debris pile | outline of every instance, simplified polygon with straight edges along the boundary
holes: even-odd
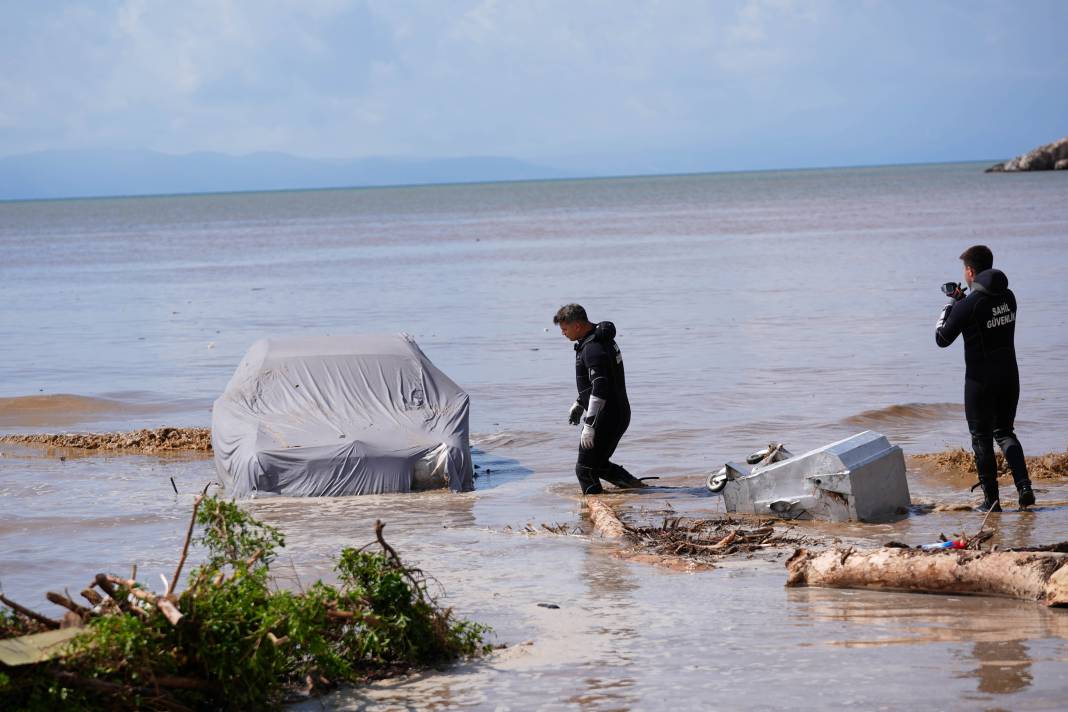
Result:
[[[153,429],[142,429],[134,431],[96,434],[84,433],[8,435],[0,436],[0,442],[14,444],[92,450],[119,451],[130,451],[142,453],[155,453],[177,451],[211,452],[211,433],[209,428],[187,428],[161,427]]]
[[[129,577],[99,572],[80,593],[82,604],[69,593],[48,592],[47,600],[67,610],[60,621],[0,595],[0,627],[0,696],[6,709],[265,709],[348,682],[357,682],[487,652],[487,627],[454,617],[451,610],[440,606],[429,589],[434,581],[420,570],[406,566],[383,537],[383,523],[376,522],[374,542],[364,547],[343,549],[336,562],[337,586],[319,581],[300,591],[281,590],[268,569],[285,541],[280,531],[254,519],[235,504],[202,495],[197,497],[182,552],[172,577],[158,593],[137,578],[136,567]],[[176,591],[192,541],[207,548],[205,561],[190,572],[185,590]],[[201,536],[192,537],[199,524]]]
[[[698,519],[686,518],[669,513],[663,517],[660,524],[642,526],[625,523],[608,503],[593,497],[587,497],[585,503],[596,532],[607,538],[624,540],[632,547],[625,557],[678,568],[673,562],[685,561],[707,568],[728,557],[742,556],[752,558],[759,554],[787,550],[805,542],[792,529],[776,519],[729,516],[711,519]]]
[[[961,448],[936,453],[920,454],[912,456],[914,460],[922,463],[938,473],[958,477],[978,478],[973,453]],[[1029,475],[1032,480],[1068,478],[1068,451],[1060,453],[1051,453],[1026,457]],[[999,477],[1011,477],[1011,472],[1002,454],[998,452],[996,456]]]
[[[682,556],[711,560],[737,555],[751,555],[764,550],[796,545],[800,540],[784,530],[775,528],[776,520],[771,519],[743,522],[728,518],[687,520],[681,517],[665,518],[660,526],[632,527],[629,531],[631,539],[644,548],[661,555]]]

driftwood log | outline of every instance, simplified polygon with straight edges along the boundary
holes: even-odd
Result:
[[[626,528],[611,506],[594,496],[586,496],[584,501],[595,530],[605,538],[622,538],[626,536]]]
[[[625,525],[613,507],[594,496],[586,496],[584,502],[595,532],[608,539],[634,540],[634,530]],[[696,561],[677,556],[667,556],[659,554],[623,549],[614,554],[620,559],[658,566],[681,572],[695,572],[713,568],[713,563]]]
[[[1068,606],[1068,554],[1052,552],[969,551],[965,550],[929,552],[915,549],[885,547],[871,550],[860,550],[837,548],[820,552],[798,549],[787,562],[788,576],[787,586],[796,587],[804,586],[861,589],[874,589],[943,594],[963,594],[1007,597],[1041,602],[1049,606]]]

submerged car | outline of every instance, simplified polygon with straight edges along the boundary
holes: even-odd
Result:
[[[473,470],[469,440],[469,398],[465,391],[435,367],[408,334],[262,338],[250,347],[222,395],[213,404],[212,443],[217,471],[229,495],[240,498],[269,494],[292,496],[339,496],[402,492],[443,487],[465,492],[473,489]]]

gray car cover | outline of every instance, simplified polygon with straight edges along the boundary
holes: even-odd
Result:
[[[473,490],[473,472],[468,433],[469,395],[434,366],[408,334],[303,337],[259,340],[251,346],[223,394],[213,403],[212,442],[216,466],[229,495],[240,498],[269,493],[291,496],[337,496],[408,491],[446,485],[455,491]]]

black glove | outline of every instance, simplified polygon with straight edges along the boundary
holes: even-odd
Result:
[[[578,425],[584,411],[583,406],[576,400],[571,407],[569,414],[568,421],[570,425]]]
[[[959,301],[965,298],[967,288],[963,287],[960,283],[954,282],[948,282],[942,285],[941,289],[944,294],[955,301]]]

